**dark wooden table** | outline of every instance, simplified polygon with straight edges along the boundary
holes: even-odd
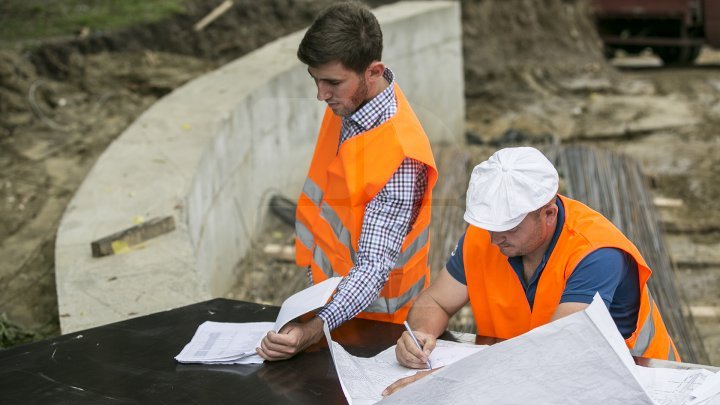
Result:
[[[247,322],[274,321],[279,311],[277,307],[224,299],[215,299],[209,301],[65,335],[59,337],[0,351],[0,404],[32,403],[37,404],[111,404],[134,403],[224,404],[228,403],[261,404],[290,403],[299,404],[346,403],[324,339],[291,360],[252,365],[209,365],[177,363],[174,358],[190,340],[200,324],[207,320],[222,322]],[[371,356],[394,344],[404,330],[403,326],[357,319],[350,321],[333,332],[333,339],[344,345],[352,355]]]
[[[260,404],[292,403],[297,404],[346,404],[325,340],[290,360],[253,365],[209,365],[177,363],[174,358],[190,340],[199,325],[206,320],[221,322],[247,322],[274,321],[280,308],[232,300],[216,299],[209,301],[65,335],[59,337],[0,351],[0,404],[118,404],[141,403],[166,404],[223,404],[227,403]],[[401,325],[355,319],[333,331],[333,339],[343,345],[351,354],[366,357],[372,356],[394,344],[404,329]],[[472,334],[444,334],[445,339],[491,344],[494,340]],[[646,365],[668,367],[667,362],[651,363]]]

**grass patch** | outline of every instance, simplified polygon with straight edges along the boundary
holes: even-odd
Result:
[[[85,27],[93,31],[113,30],[137,24],[156,21],[173,14],[184,11],[185,0],[0,0],[0,38],[3,42],[39,39],[60,36],[72,35]]]
[[[31,342],[41,338],[40,334],[34,331],[26,330],[16,325],[7,319],[6,315],[3,312],[0,316],[0,349],[8,348],[17,345]]]
[[[8,319],[5,313],[0,313],[0,350],[6,349],[18,345],[30,343],[40,340],[55,337],[60,335],[58,320],[56,318],[43,325],[30,329],[21,326]]]

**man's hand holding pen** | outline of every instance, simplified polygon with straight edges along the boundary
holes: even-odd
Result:
[[[408,368],[421,369],[426,369],[431,368],[429,360],[430,354],[435,347],[436,343],[436,339],[433,335],[418,331],[412,332],[409,325],[405,327],[410,331],[405,331],[397,342],[396,353],[396,357],[399,363]]]

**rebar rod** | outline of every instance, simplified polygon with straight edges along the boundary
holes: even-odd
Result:
[[[568,146],[560,149],[557,165],[565,182],[567,195],[584,203],[607,217],[635,244],[654,273],[649,281],[649,289],[659,308],[668,329],[677,347],[683,361],[708,365],[709,359],[691,314],[688,310],[682,293],[677,286],[673,264],[668,253],[648,182],[637,163],[629,157],[606,150],[585,146]]]

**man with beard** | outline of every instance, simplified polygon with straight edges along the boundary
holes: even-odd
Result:
[[[397,323],[403,322],[414,299],[429,283],[430,274],[428,264],[431,193],[437,178],[437,171],[428,139],[395,79],[395,74],[382,63],[382,32],[374,15],[362,4],[352,2],[331,5],[320,14],[305,34],[297,53],[317,86],[317,99],[327,103],[309,173],[298,201],[296,216],[296,263],[306,269],[310,283],[318,283],[332,276],[344,276],[331,301],[307,322],[290,323],[277,333],[269,331],[257,351],[265,360],[279,360],[291,357],[322,338],[323,323],[332,329],[357,315],[364,318]]]

